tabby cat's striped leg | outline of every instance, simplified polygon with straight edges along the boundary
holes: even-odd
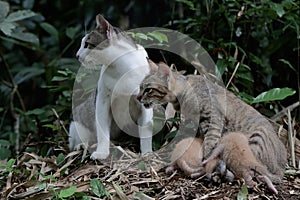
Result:
[[[203,148],[203,154],[204,159],[208,159],[208,158],[211,154],[218,143],[220,139],[221,135],[220,131],[216,130],[211,130],[207,132],[204,137]]]

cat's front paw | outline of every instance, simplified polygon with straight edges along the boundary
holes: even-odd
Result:
[[[106,159],[109,155],[109,152],[98,152],[96,151],[92,153],[91,158],[91,159],[96,160],[102,160]]]

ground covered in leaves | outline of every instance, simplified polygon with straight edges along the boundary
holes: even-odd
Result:
[[[101,162],[90,160],[88,155],[81,151],[72,152],[68,154],[64,153],[48,158],[44,158],[31,153],[25,153],[17,160],[10,160],[6,163],[1,165],[0,179],[1,187],[1,199],[95,199],[170,199],[260,199],[300,199],[300,173],[295,170],[288,170],[282,183],[275,186],[279,192],[279,195],[274,195],[269,192],[264,185],[260,184],[257,188],[248,189],[244,187],[242,181],[235,181],[231,183],[214,183],[203,177],[196,179],[192,179],[186,176],[181,171],[176,171],[171,175],[165,173],[166,162],[164,162],[160,155],[154,154],[142,157],[130,151],[121,150],[125,154],[117,159],[111,159]]]

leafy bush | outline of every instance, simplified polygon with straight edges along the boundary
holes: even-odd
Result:
[[[50,143],[39,142],[36,146],[29,145],[33,141],[42,141],[53,140],[59,143],[65,140],[66,136],[63,128],[68,122],[71,106],[71,92],[76,70],[78,63],[74,58],[63,57],[79,35],[79,30],[77,26],[63,27],[63,34],[56,28],[45,20],[45,17],[40,13],[30,10],[35,6],[39,4],[32,1],[18,1],[8,2],[0,1],[0,36],[0,62],[4,66],[0,89],[0,109],[1,119],[0,128],[2,141],[0,147],[2,151],[1,158],[2,159],[12,156],[12,151],[17,152],[27,150],[39,152],[44,155],[49,154],[48,150]],[[62,38],[68,42],[65,46],[61,47],[60,41]]]
[[[9,1],[0,1],[0,61],[2,68],[0,80],[0,143],[1,159],[12,157],[23,151],[34,151],[41,155],[46,156],[56,153],[53,147],[58,145],[65,146],[67,142],[66,131],[68,127],[71,108],[72,87],[79,64],[74,57],[82,36],[87,29],[93,26],[95,14],[102,13],[117,27],[117,20],[129,18],[130,27],[142,26],[144,22],[149,22],[148,26],[163,26],[183,32],[198,40],[214,59],[217,65],[220,75],[226,83],[230,82],[229,88],[239,95],[250,104],[256,96],[261,98],[260,94],[273,88],[281,88],[279,93],[285,97],[294,94],[293,90],[285,90],[284,87],[296,89],[299,72],[297,68],[299,46],[297,46],[299,38],[299,1],[287,0],[276,2],[265,0],[255,2],[246,0],[239,1],[227,0],[212,1],[178,0],[172,3],[159,1],[160,5],[159,9],[156,3],[142,3],[138,1],[132,6],[129,1],[116,2],[98,1],[72,1],[46,0],[42,1],[26,0],[11,0]],[[163,35],[154,32],[146,34],[138,34],[132,35],[140,40],[151,39],[161,42],[169,40]],[[277,94],[271,91],[265,97],[271,94],[276,94],[268,99],[272,115],[281,104],[273,101]],[[282,103],[286,105],[298,100],[295,94]],[[157,149],[165,136],[158,135],[158,144],[153,144]],[[176,133],[169,133],[166,137],[171,137]],[[266,107],[260,100],[259,106]]]
[[[298,11],[300,5],[299,1],[285,0],[277,3],[269,0],[257,1],[250,1],[246,0],[240,1],[227,0],[215,1],[177,0],[181,4],[177,7],[183,11],[178,13],[177,20],[171,21],[172,26],[191,35],[195,39],[199,40],[204,47],[216,58],[215,60],[224,81],[228,82],[237,65],[238,67],[231,89],[237,91],[241,90],[248,95],[254,96],[275,86],[280,87],[282,83],[286,84],[290,87],[297,88],[297,81],[290,82],[291,78],[295,80],[299,79],[299,69],[296,69],[297,63],[297,52],[299,48],[297,41],[300,37],[299,28],[299,23],[300,19]],[[245,99],[250,98],[240,93]],[[282,75],[283,70],[285,75]]]

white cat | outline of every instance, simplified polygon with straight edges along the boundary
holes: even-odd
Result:
[[[82,117],[76,119],[86,118],[82,121],[92,121],[92,123],[77,121],[73,121],[70,126],[70,131],[69,146],[71,150],[82,144],[88,148],[96,141],[97,147],[90,157],[93,159],[104,159],[108,157],[109,153],[110,139],[118,136],[121,130],[140,138],[140,147],[142,155],[152,151],[152,143],[153,109],[146,109],[137,102],[136,98],[131,98],[139,93],[139,85],[145,76],[150,73],[150,69],[147,60],[148,55],[143,47],[134,43],[125,33],[114,27],[100,15],[96,15],[96,28],[90,33],[83,37],[80,48],[76,55],[83,66],[87,67],[92,66],[101,68],[100,76],[98,82],[95,105],[91,97],[80,106],[81,111],[72,113],[82,115],[86,106],[95,106],[94,110],[89,108],[87,116],[92,113],[92,117],[88,118]],[[137,128],[137,134],[133,131]],[[94,134],[93,130],[96,130]]]

